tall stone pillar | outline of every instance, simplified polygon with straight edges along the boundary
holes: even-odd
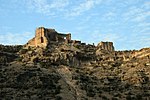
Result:
[[[66,37],[66,39],[70,41],[71,39],[71,34],[69,32]]]
[[[96,46],[100,49],[110,51],[114,51],[114,49],[113,42],[101,42]]]

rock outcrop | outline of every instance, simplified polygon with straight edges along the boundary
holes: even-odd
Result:
[[[39,28],[36,32],[36,36],[31,40],[24,47],[16,46],[0,46],[0,99],[5,100],[63,100],[150,100],[150,48],[145,48],[140,50],[120,51],[114,51],[113,42],[102,42],[98,44],[98,46],[88,44],[88,45],[80,43],[76,41],[70,39],[71,35],[66,38],[62,38],[62,36],[54,30],[49,29],[50,32],[46,32],[48,30],[43,28]],[[25,47],[28,46],[28,48]]]

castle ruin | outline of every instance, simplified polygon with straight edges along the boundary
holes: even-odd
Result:
[[[82,41],[72,40],[71,39],[71,35],[70,33],[66,34],[59,33],[56,31],[54,30],[56,29],[52,29],[41,27],[40,27],[36,29],[35,33],[35,37],[33,39],[29,40],[30,41],[26,44],[29,46],[34,46],[38,47],[36,46],[45,47],[51,42],[56,42],[60,43],[63,42],[67,43],[80,44],[81,42]]]
[[[96,46],[101,50],[114,51],[114,49],[113,42],[101,42]]]
[[[81,41],[76,40],[72,40],[71,38],[71,34],[69,33],[67,34],[59,33],[53,29],[41,27],[40,27],[36,29],[35,33],[35,37],[28,41],[29,42],[25,45],[27,46],[40,47],[48,47],[46,46],[50,43],[56,42],[54,43],[65,43],[74,45],[75,44],[80,44],[78,45],[82,44],[86,44],[85,43],[81,43]],[[100,42],[97,46],[98,49],[101,50],[114,51],[114,47],[112,42]]]

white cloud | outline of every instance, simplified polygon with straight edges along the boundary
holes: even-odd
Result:
[[[150,47],[150,39],[148,33],[147,35],[145,34],[136,34],[138,35],[134,35],[132,38],[134,39],[129,39],[127,42],[130,47],[130,43],[133,47],[130,48],[136,49],[134,48],[138,49],[136,48],[141,49],[143,46],[143,48],[146,47]]]
[[[70,0],[10,0],[8,3],[7,1],[2,3],[0,9],[1,12],[5,13],[14,12],[18,13],[18,11],[23,13],[27,12],[34,13],[34,12],[39,13],[39,14],[61,16],[59,15],[66,16],[74,16],[79,15],[84,12],[91,9],[92,8],[96,5],[100,3],[103,0],[80,0],[76,1]],[[25,10],[22,10],[23,9]]]
[[[53,15],[57,12],[55,11],[58,10],[60,11],[69,4],[69,0],[50,0],[52,1],[46,0],[29,0],[31,1],[27,0],[27,8],[28,6],[29,10],[36,11],[36,12],[48,15]]]
[[[138,47],[137,44],[144,47],[145,46],[146,46],[150,45],[150,20],[149,22],[150,18],[149,20],[150,16],[150,2],[146,2],[138,6],[131,7],[128,9],[127,10],[123,15],[123,19],[133,25],[131,26],[130,27],[132,31],[130,32],[134,32],[131,34],[133,34],[132,39],[133,37],[133,41],[131,38],[130,42]]]
[[[30,39],[34,36],[34,34],[30,32],[26,32],[21,34],[17,33],[12,33],[0,34],[0,43],[7,45],[21,44],[24,44]]]
[[[149,31],[149,35],[150,33],[150,27],[145,27],[147,28],[144,28],[138,32],[143,33],[144,33]]]
[[[6,26],[1,26],[0,29],[0,33],[2,30],[6,31],[12,29],[12,27]]]
[[[77,16],[84,12],[89,10],[93,8],[95,5],[100,4],[102,0],[86,0],[78,6],[76,6],[67,13],[67,16]]]
[[[127,10],[123,15],[124,20],[128,21],[129,20],[133,21],[133,20],[139,16],[139,15],[143,13],[143,9],[142,9],[135,7],[131,7],[128,9]]]
[[[127,38],[122,34],[116,33],[101,33],[101,31],[99,30],[95,30],[91,33],[93,34],[90,34],[92,40],[95,40],[93,42],[97,43],[101,41],[106,41],[117,42],[115,43],[123,41]]]
[[[116,12],[115,14],[112,10],[111,12],[108,12],[102,16],[103,20],[113,20],[116,16]]]
[[[150,23],[144,22],[137,25],[140,27],[150,27]]]
[[[136,17],[135,15],[135,18],[132,20],[137,22],[144,21],[149,17],[150,17],[150,11],[146,11],[148,12],[143,12],[139,13]]]
[[[140,6],[135,6],[129,7],[123,15],[123,18],[127,21],[139,22],[144,21],[148,18],[150,17],[150,7],[147,6],[150,6],[150,2],[146,2],[148,3],[141,4]]]
[[[145,2],[143,6],[142,4],[142,8],[146,9],[150,9],[150,1],[146,2]]]

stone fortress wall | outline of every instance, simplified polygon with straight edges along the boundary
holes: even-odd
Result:
[[[100,48],[98,49],[110,51],[114,51],[114,49],[113,42],[100,42],[97,46]]]
[[[35,33],[35,37],[33,39],[29,40],[30,41],[26,44],[29,46],[37,46],[35,47],[39,46],[43,46],[46,47],[47,46],[49,42],[54,41],[55,42],[59,42],[74,43],[80,43],[80,41],[75,40],[71,40],[71,34],[70,33],[66,34],[59,33],[54,30],[56,29],[50,29],[42,27],[40,27],[36,29]]]
[[[33,39],[29,40],[29,42],[25,45],[30,46],[32,46],[39,47],[37,46],[42,47],[46,47],[49,43],[54,42],[61,43],[74,44],[72,45],[77,44],[85,44],[80,42],[82,41],[75,40],[71,40],[71,34],[69,33],[67,34],[59,33],[56,31],[55,30],[55,29],[46,28],[42,27],[38,27],[35,32],[35,37]],[[114,49],[113,42],[100,42],[97,46],[98,49],[101,50],[114,51]]]

